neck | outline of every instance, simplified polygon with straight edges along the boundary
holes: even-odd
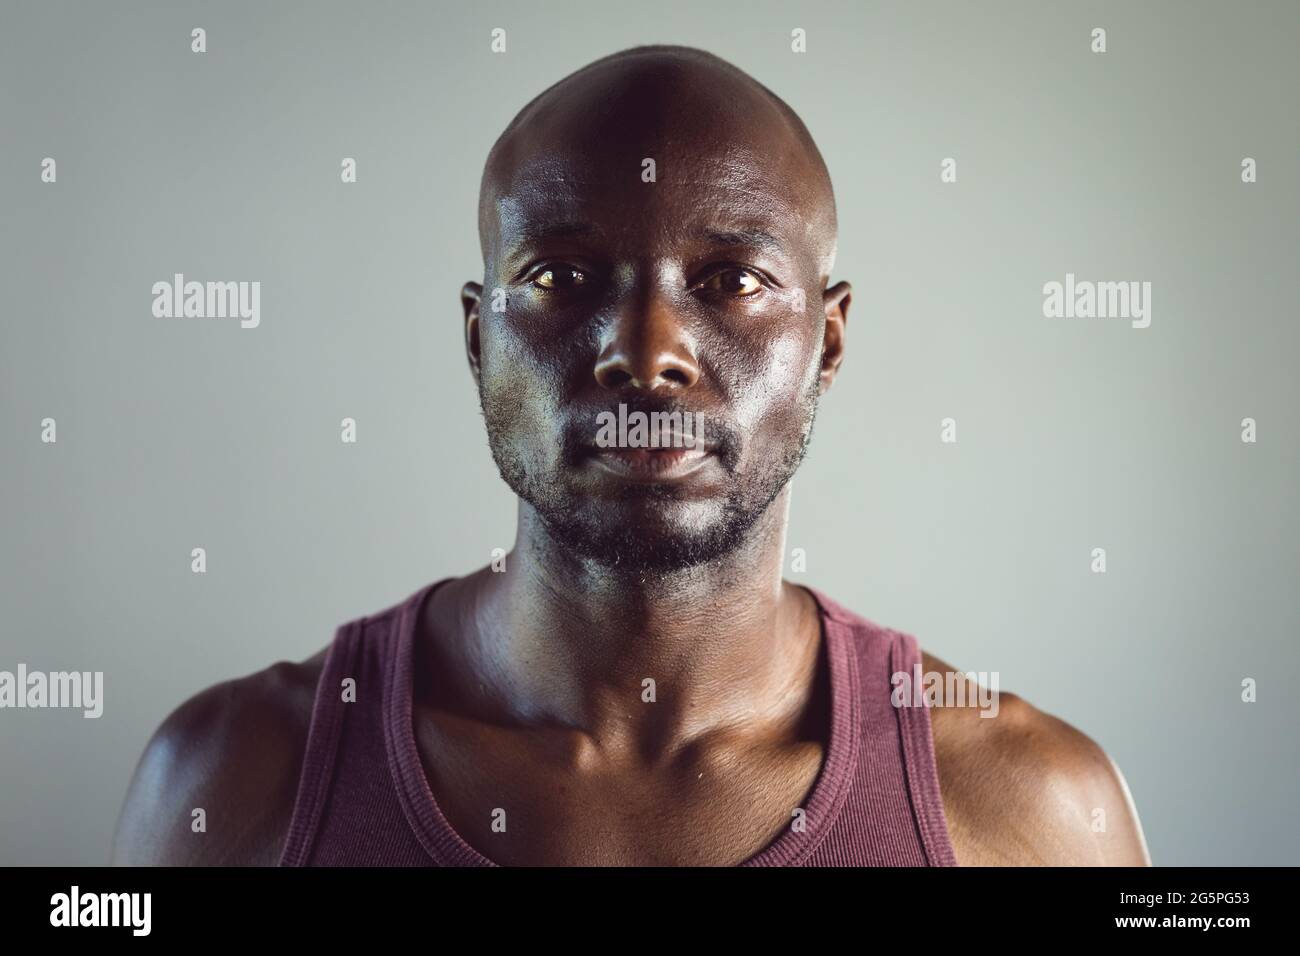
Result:
[[[494,703],[517,721],[565,726],[593,735],[603,749],[625,749],[646,758],[671,751],[698,735],[742,720],[781,723],[799,712],[814,675],[820,632],[810,595],[781,581],[788,502],[788,488],[775,499],[740,546],[717,561],[678,571],[629,576],[562,552],[531,508],[521,503],[516,548],[506,559],[506,574],[482,573],[473,616],[475,667],[500,699]]]

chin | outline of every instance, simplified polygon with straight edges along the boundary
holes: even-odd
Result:
[[[555,542],[575,556],[594,561],[616,572],[639,574],[680,571],[716,560],[735,549],[743,542],[748,525],[719,503],[643,499],[591,502],[560,516],[543,517]]]

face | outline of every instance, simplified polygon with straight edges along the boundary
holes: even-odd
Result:
[[[817,402],[839,367],[848,286],[826,292],[827,226],[805,157],[766,101],[732,119],[704,109],[664,115],[658,100],[632,90],[612,119],[599,123],[601,101],[567,97],[572,121],[552,115],[538,132],[523,131],[502,162],[484,208],[485,292],[473,283],[465,288],[467,347],[478,384],[492,453],[506,483],[533,508],[557,543],[579,556],[622,571],[676,570],[716,559],[739,546],[797,469],[811,435]],[[656,412],[691,413],[690,425],[676,447],[629,447],[609,447],[609,424],[623,405],[625,422]]]

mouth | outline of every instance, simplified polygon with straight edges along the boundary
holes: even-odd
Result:
[[[706,465],[715,457],[714,453],[706,448],[671,447],[667,448],[609,448],[591,447],[589,451],[589,461],[596,467],[606,472],[629,481],[655,483],[673,482],[686,478]]]

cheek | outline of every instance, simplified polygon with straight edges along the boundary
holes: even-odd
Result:
[[[553,327],[524,310],[516,309],[512,316],[500,315],[485,323],[480,332],[480,344],[484,365],[494,366],[491,373],[499,378],[509,378],[540,394],[558,393],[562,390],[564,357],[562,350],[564,337]]]
[[[805,416],[805,399],[811,380],[817,376],[820,363],[813,329],[797,327],[763,340],[760,350],[750,353],[751,363],[746,374],[738,379],[733,404],[737,424],[743,432],[756,438],[775,432],[779,434],[799,429]]]
[[[485,411],[495,431],[515,444],[526,445],[546,439],[557,427],[559,402],[562,391],[562,378],[543,347],[503,322],[486,328],[480,332],[481,374]]]

